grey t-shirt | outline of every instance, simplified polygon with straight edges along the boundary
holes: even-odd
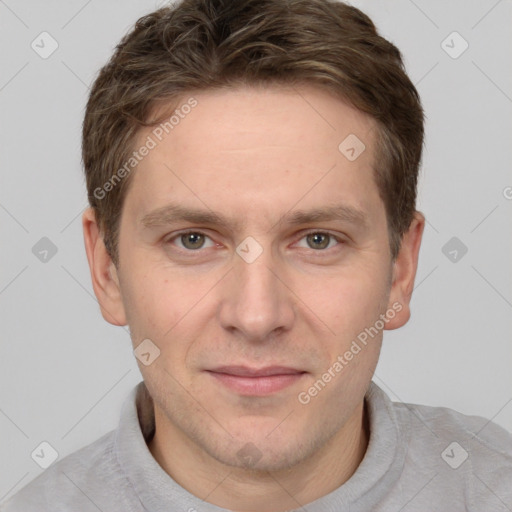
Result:
[[[512,435],[497,425],[483,418],[463,415],[450,409],[392,402],[373,381],[365,398],[369,417],[370,437],[366,454],[353,476],[336,490],[302,507],[305,512],[463,512],[512,512]],[[146,440],[154,428],[151,402],[142,381],[134,389],[124,405],[118,428],[89,445],[57,462],[0,507],[1,512],[170,512],[221,512],[226,510],[201,500],[180,486],[160,467],[147,448]]]

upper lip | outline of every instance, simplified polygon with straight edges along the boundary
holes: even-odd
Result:
[[[287,375],[304,373],[304,371],[293,368],[281,366],[272,366],[260,368],[253,368],[245,366],[221,366],[207,371],[217,373],[221,373],[235,376],[246,377],[258,377],[280,375]]]

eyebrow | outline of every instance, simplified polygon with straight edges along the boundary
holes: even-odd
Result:
[[[186,221],[195,224],[222,225],[238,230],[246,224],[240,220],[232,220],[222,215],[209,210],[201,210],[187,207],[177,204],[169,204],[145,215],[140,222],[146,228],[153,228],[168,225],[181,221]],[[275,224],[284,223],[292,226],[314,222],[327,221],[342,221],[353,224],[363,229],[367,229],[370,225],[368,217],[364,211],[349,205],[339,204],[307,210],[294,210],[287,213]]]

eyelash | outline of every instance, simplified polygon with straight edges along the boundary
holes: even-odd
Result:
[[[325,253],[345,243],[345,240],[327,231],[311,230],[304,233],[299,240],[299,241],[303,239],[312,234],[318,234],[325,235],[338,242],[336,246],[328,248],[315,250],[316,249],[308,248],[312,251],[318,253]],[[173,241],[185,235],[192,234],[197,234],[202,235],[207,238],[211,239],[207,234],[199,230],[187,230],[178,233],[167,239],[164,242],[165,245],[171,245]],[[192,250],[178,247],[178,250],[181,251],[192,254],[195,253],[200,253],[202,248],[196,250]]]

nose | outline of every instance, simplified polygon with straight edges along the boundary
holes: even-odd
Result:
[[[279,333],[291,330],[295,317],[295,311],[293,297],[293,293],[287,285],[285,270],[274,261],[270,249],[264,249],[257,259],[249,263],[235,253],[233,271],[227,276],[228,280],[224,288],[219,313],[220,324],[223,328],[251,342],[263,342]]]

